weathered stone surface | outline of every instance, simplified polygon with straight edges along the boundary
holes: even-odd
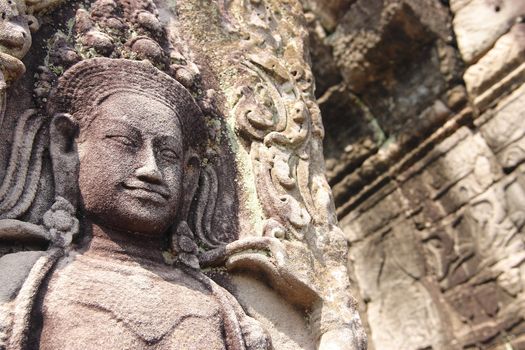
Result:
[[[327,31],[332,32],[337,25],[339,20],[356,0],[303,0],[302,2],[305,10],[314,12],[319,19],[322,25]]]
[[[495,1],[473,0],[461,6],[454,7],[454,18],[453,23],[460,51],[463,58],[467,63],[473,63],[476,61],[493,46],[500,36],[507,32],[519,18],[525,14],[525,4],[519,0],[503,0]]]
[[[378,148],[384,141],[385,136],[370,111],[357,96],[353,94],[343,85],[338,85],[331,88],[323,97],[318,100],[322,114],[326,116],[331,120],[325,121],[325,131],[324,152],[326,160],[327,177],[331,182],[335,183],[341,175],[359,167],[365,159],[377,152]]]
[[[403,213],[403,198],[400,192],[392,186],[384,188],[364,203],[356,210],[342,220],[341,224],[347,237],[351,243],[361,241],[367,236],[374,233],[388,231],[392,222]]]
[[[121,347],[219,348],[236,344],[241,348],[312,349],[363,349],[364,338],[351,293],[357,293],[372,349],[445,350],[520,349],[525,347],[524,249],[525,133],[522,121],[524,79],[522,1],[303,0],[306,21],[296,15],[302,10],[296,1],[180,1],[176,3],[100,0],[81,6],[74,1],[41,18],[37,10],[58,3],[42,1],[6,7],[5,27],[21,29],[27,35],[9,52],[17,32],[0,31],[0,46],[11,65],[2,64],[6,108],[0,115],[0,239],[0,269],[12,269],[22,255],[33,257],[8,276],[0,291],[0,343],[41,344],[42,348],[82,347],[102,341],[106,347]],[[171,154],[166,148],[158,153],[158,133],[166,132],[185,143],[187,133],[166,119],[166,108],[191,112],[186,89],[202,114],[191,120],[204,119],[203,151],[163,181],[176,193],[179,173],[185,173],[181,195],[185,215],[172,217],[176,200],[149,218],[144,201],[110,199],[117,191],[107,184],[145,157],[149,143],[159,171],[165,175],[160,159]],[[123,79],[131,92],[111,94],[99,105],[92,125],[89,112],[48,109],[67,105],[49,96],[59,82],[73,81],[75,69],[103,59],[97,56],[110,56],[110,61],[146,60],[152,76],[169,75],[153,101],[145,101],[137,91],[148,90],[129,68],[129,78],[100,77],[110,87]],[[135,163],[117,145],[121,134],[114,135],[116,143],[92,142],[93,137],[105,131],[108,114],[116,118],[122,110],[142,132]],[[115,228],[132,226],[164,238],[144,240],[102,229],[106,220]],[[123,177],[162,191],[151,169]],[[339,232],[321,157],[323,146],[327,161],[326,173],[332,186],[344,233]],[[111,317],[97,310],[108,310],[122,321],[90,337],[92,324],[111,324]],[[38,29],[29,13],[44,20],[28,52],[29,31]],[[180,94],[174,103],[163,91],[175,81]],[[26,323],[28,310],[41,321]],[[86,107],[97,100],[85,91]],[[80,163],[80,182],[71,181],[77,170]],[[325,119],[323,130],[315,98]],[[313,69],[308,68],[308,51],[312,54]],[[47,292],[34,292],[42,282]],[[109,162],[107,151],[120,159]],[[78,132],[67,120],[80,123]],[[103,163],[110,173],[96,168]]]
[[[334,184],[333,191],[336,204],[340,205],[350,196],[354,195],[364,186],[377,179],[383,171],[384,171],[405,155],[406,150],[414,144],[425,137],[431,130],[437,127],[451,116],[451,110],[440,100],[436,100],[434,104],[424,110],[418,115],[416,120],[410,120],[415,123],[413,128],[401,130],[396,135],[397,140],[387,139],[382,148],[374,147],[375,144],[385,140],[386,136],[386,132],[381,129],[377,120],[373,118],[369,117],[369,126],[374,133],[376,142],[365,141],[368,149],[372,151],[378,150],[376,153],[365,159],[356,158],[361,162],[358,167],[351,163],[342,163],[338,168],[350,173],[344,177],[340,175],[334,179],[339,181]],[[347,149],[354,151],[354,145],[356,145],[356,151],[364,147],[351,142]],[[341,160],[351,159],[348,155],[338,159]]]
[[[495,108],[486,112],[486,116],[490,118],[487,122],[480,126],[480,131],[487,143],[495,153],[500,153],[507,145],[520,139],[525,133],[523,127],[523,111],[525,107],[525,87],[522,86],[500,102]]]
[[[474,99],[473,103],[479,111],[484,111],[487,109],[496,105],[498,100],[508,94],[522,85],[525,81],[525,61],[502,79],[496,83],[488,89],[482,94],[478,97]]]
[[[396,73],[396,69],[401,62],[406,63],[417,60],[422,61],[418,54],[426,55],[419,50],[435,40],[436,36],[446,38],[450,29],[447,25],[445,9],[433,2],[427,2],[420,4],[403,1],[357,1],[350,9],[341,20],[334,34],[329,40],[333,42],[335,58],[341,68],[343,76],[353,91],[358,93],[362,92],[369,82],[392,79],[403,73]],[[442,16],[426,16],[422,17],[423,13],[430,13],[440,11]],[[385,55],[389,57],[387,66],[384,60]]]
[[[35,35],[31,51],[28,30],[32,17],[24,13],[58,5],[55,1],[22,4],[8,1],[0,31],[0,44],[12,50],[1,54],[18,64],[16,71],[3,64],[1,117],[0,172],[0,271],[0,298],[0,349],[154,348],[159,349],[366,349],[366,340],[354,300],[348,292],[347,245],[337,223],[331,192],[325,179],[322,152],[323,131],[308,55],[306,27],[298,1],[236,1],[203,3],[191,0],[168,3],[145,0],[96,0],[88,2],[73,1],[49,11],[39,34]],[[12,21],[22,29],[22,34],[9,29]],[[19,60],[27,53],[27,66]]]
[[[355,244],[351,249],[351,255],[362,296],[366,302],[368,319],[371,329],[371,338],[376,349],[413,349],[429,347],[438,348],[445,341],[437,305],[433,304],[431,296],[422,279],[425,274],[425,267],[419,242],[410,222],[405,219],[401,218],[392,221],[391,230],[374,235],[366,241]],[[426,319],[424,324],[414,321],[419,319]]]
[[[345,233],[351,242],[350,254],[362,299],[366,302],[366,318],[375,348],[440,349],[460,348],[467,349],[478,341],[494,345],[504,342],[507,331],[520,336],[520,331],[511,331],[512,325],[521,324],[521,313],[516,310],[523,304],[521,272],[524,260],[522,245],[522,198],[523,188],[516,176],[503,176],[498,163],[481,134],[462,128],[435,148],[425,157],[397,177],[397,183],[391,182],[362,203],[341,221]],[[404,327],[417,319],[417,330],[414,334],[414,327]],[[403,291],[397,296],[395,290]]]
[[[363,188],[378,178],[379,174],[397,161],[419,141],[441,125],[452,115],[451,111],[458,111],[465,106],[467,99],[464,87],[458,84],[462,73],[458,55],[452,44],[452,34],[449,15],[445,7],[434,1],[415,2],[407,1],[356,1],[341,18],[333,33],[310,31],[312,36],[318,38],[313,44],[315,54],[322,52],[321,48],[332,48],[323,54],[313,55],[314,71],[322,88],[318,96],[322,113],[330,119],[326,124],[327,137],[324,146],[328,161],[328,178],[334,189],[336,204],[340,205]],[[333,66],[325,62],[336,62],[343,84],[332,78],[336,76]],[[330,125],[346,125],[343,129]],[[326,73],[329,66],[331,75]],[[338,82],[332,87],[326,86]]]
[[[320,55],[324,62],[336,61],[343,82],[324,90],[319,100],[326,124],[325,152],[328,160],[327,174],[333,187],[343,230],[350,243],[349,266],[364,305],[360,310],[374,349],[424,349],[443,350],[520,349],[525,347],[523,235],[523,206],[525,137],[522,119],[525,74],[522,31],[523,1],[356,1],[319,43],[333,47],[333,51]],[[326,75],[320,74],[318,78],[327,83]]]
[[[476,97],[482,93],[488,88],[525,61],[525,24],[515,24],[508,33],[499,38],[492,49],[477,62],[466,70],[464,76],[465,82],[469,93],[472,97]]]
[[[326,42],[327,36],[326,30],[314,14],[308,12],[304,14],[308,24],[310,52],[311,58],[317,64],[311,68],[316,80],[315,95],[320,98],[328,89],[340,83],[342,79],[341,75],[332,54],[332,47]]]

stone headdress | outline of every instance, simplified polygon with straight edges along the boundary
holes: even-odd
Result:
[[[88,126],[96,116],[96,108],[106,99],[113,94],[121,92],[131,92],[144,95],[171,108],[180,121],[185,147],[191,146],[195,151],[205,138],[203,115],[199,107],[188,90],[173,78],[157,69],[151,63],[124,59],[94,58],[76,64],[65,72],[59,79],[57,87],[52,95],[49,107],[50,114],[61,113],[71,114],[81,127]]]

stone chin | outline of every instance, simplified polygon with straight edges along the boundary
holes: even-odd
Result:
[[[165,234],[171,224],[175,221],[174,217],[164,212],[160,206],[156,205],[152,205],[149,201],[145,202],[142,198],[131,198],[126,196],[127,202],[118,207],[110,206],[106,209],[110,212],[102,211],[100,206],[93,208],[84,208],[84,214],[87,219],[103,227],[120,232],[129,232],[151,236],[160,236]]]

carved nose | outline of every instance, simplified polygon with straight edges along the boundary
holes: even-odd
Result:
[[[144,163],[135,172],[135,176],[140,180],[146,182],[158,184],[162,182],[162,174],[159,169],[154,155],[152,151],[148,151],[145,157]]]

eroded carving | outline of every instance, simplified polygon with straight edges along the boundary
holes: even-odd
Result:
[[[48,252],[31,270],[51,274],[40,310],[28,301],[20,313],[20,294],[15,299],[11,330],[7,329],[6,345],[10,348],[25,348],[39,330],[32,327],[30,313],[42,313],[40,348],[77,348],[86,346],[118,348],[155,345],[164,348],[186,348],[191,347],[249,349],[271,348],[271,343],[264,330],[245,314],[235,299],[200,271],[191,230],[186,223],[200,173],[199,158],[206,138],[202,113],[187,90],[180,84],[148,63],[117,59],[96,58],[82,61],[65,72],[52,99],[50,110],[54,116],[52,123],[52,161],[71,170],[55,177],[57,199],[42,220],[50,242]],[[73,244],[79,226],[74,214],[77,197],[82,224],[83,238]],[[163,253],[172,255],[177,262],[172,266],[166,265]],[[36,283],[28,300],[34,300],[41,290]],[[93,324],[102,325],[95,339],[91,330]],[[178,249],[172,250],[164,246],[168,237]],[[159,315],[159,303],[166,306],[165,315]],[[78,173],[78,188],[64,183],[75,181]],[[36,281],[30,276],[21,288]],[[114,318],[121,320],[118,326],[114,324]],[[197,336],[193,333],[197,327],[201,333]],[[173,239],[165,235],[173,231]],[[47,264],[37,265],[44,258]]]
[[[250,151],[258,181],[257,188],[268,218],[268,233],[284,232],[297,240],[305,240],[305,234],[313,224],[328,223],[334,220],[327,212],[330,205],[330,198],[325,198],[321,201],[314,200],[315,194],[321,198],[327,192],[324,179],[311,168],[310,150],[323,136],[323,130],[317,105],[313,101],[313,81],[311,72],[304,66],[304,58],[300,56],[300,48],[295,47],[306,33],[282,27],[276,34],[269,30],[278,26],[275,16],[277,9],[266,3],[245,2],[231,3],[229,10],[236,15],[236,26],[240,33],[247,38],[244,43],[253,53],[247,56],[243,63],[252,78],[252,84],[242,88],[238,93],[233,112],[237,120],[237,128],[250,144]],[[257,17],[250,17],[248,13],[258,13]],[[276,222],[282,225],[281,229],[275,227]],[[236,6],[246,6],[242,10]],[[295,41],[286,37],[293,36]]]
[[[25,65],[20,61],[25,55],[31,46],[31,31],[38,29],[38,21],[32,16],[26,14],[27,9],[24,1],[20,0],[5,0],[0,3],[1,18],[0,27],[0,60],[2,75],[2,80],[4,84],[8,81],[18,79],[25,71]]]
[[[516,311],[523,309],[522,278],[523,264],[525,260],[521,223],[522,209],[521,199],[516,201],[523,191],[514,177],[508,177],[491,187],[487,191],[470,202],[466,210],[443,228],[433,231],[424,237],[425,246],[432,254],[431,263],[445,299],[454,310],[453,314],[468,327],[456,326],[455,333],[464,348],[481,341],[488,341],[508,331],[522,320],[521,311]]]
[[[308,34],[298,18],[292,18],[289,14],[301,11],[299,4],[294,2],[283,3],[278,1],[241,1],[220,1],[219,6],[223,18],[227,19],[225,27],[242,38],[239,53],[240,73],[243,77],[230,100],[236,130],[243,140],[250,158],[249,164],[254,175],[258,199],[264,213],[262,235],[278,239],[288,252],[298,252],[286,262],[290,270],[295,271],[302,283],[311,286],[321,301],[312,307],[311,323],[316,332],[320,348],[360,349],[366,347],[366,341],[353,303],[347,292],[349,283],[337,277],[346,274],[336,262],[346,255],[346,247],[341,231],[337,228],[332,196],[325,178],[323,165],[319,158],[324,132],[320,118],[319,108],[315,102],[313,77],[306,58],[307,51],[303,44]],[[299,256],[302,260],[302,269],[297,262]],[[304,270],[304,264],[311,264],[311,268]],[[354,339],[348,343],[342,339]]]

